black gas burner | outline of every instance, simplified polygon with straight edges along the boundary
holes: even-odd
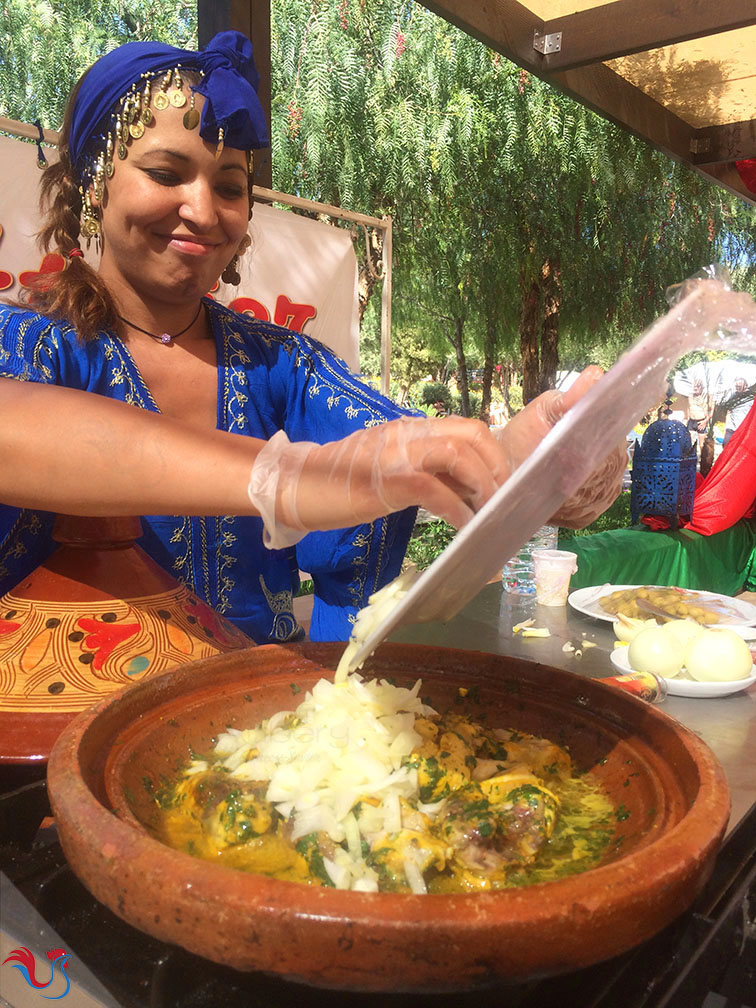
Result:
[[[451,994],[371,994],[322,990],[261,974],[240,973],[153,939],[122,921],[90,895],[67,865],[52,825],[44,780],[24,784],[22,772],[9,781],[7,772],[1,783],[23,786],[0,796],[0,869],[122,1008],[284,1008],[296,1004],[298,1008],[476,1008],[485,1002],[508,1008],[721,1008],[756,1008],[756,929],[752,922],[756,911],[756,807],[723,846],[710,882],[693,907],[658,936],[620,957],[567,975],[526,983]]]

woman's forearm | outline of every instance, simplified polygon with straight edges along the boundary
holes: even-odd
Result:
[[[247,493],[250,470],[264,441],[223,432],[192,429],[168,418],[85,392],[0,378],[0,501],[5,504],[83,515],[180,514],[256,514]]]
[[[206,431],[90,393],[0,378],[0,503],[80,515],[182,514],[197,515],[262,515],[269,533],[281,529],[272,549],[292,544],[308,531],[349,527],[413,505],[422,505],[461,528],[529,454],[573,403],[602,375],[599,369],[588,369],[565,395],[551,390],[531,402],[505,429],[500,444],[482,422],[453,416],[442,419],[405,418],[357,431],[340,441],[322,445],[273,437],[269,442],[219,431]],[[555,517],[555,523],[583,527],[606,508],[619,491],[626,460],[624,439]]]

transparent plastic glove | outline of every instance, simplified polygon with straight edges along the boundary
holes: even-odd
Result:
[[[306,442],[289,442],[284,432],[278,431],[257,456],[250,478],[249,497],[264,519],[264,543],[271,549],[292,545],[309,531],[348,527],[418,504],[457,527],[462,527],[499,487],[510,471],[505,452],[485,425],[479,421],[453,416],[442,418],[403,418],[359,431],[341,440],[322,445]]]
[[[499,432],[498,436],[507,454],[507,463],[511,472],[525,460],[556,423],[604,374],[600,367],[590,366],[583,371],[580,376],[567,391],[549,390],[536,397]],[[599,463],[589,479],[562,506],[548,523],[563,527],[581,528],[586,526],[607,509],[620,492],[627,463],[626,443],[622,441],[604,460]]]

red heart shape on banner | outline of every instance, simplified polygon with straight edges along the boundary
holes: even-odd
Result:
[[[61,271],[66,267],[65,258],[58,253],[49,253],[44,256],[38,271],[24,271],[19,276],[19,282],[22,287],[30,287],[39,278],[43,276],[53,274]]]

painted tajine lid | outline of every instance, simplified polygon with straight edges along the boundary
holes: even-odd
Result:
[[[59,732],[75,715],[111,692],[184,663],[255,644],[252,640],[152,561],[134,541],[142,534],[139,518],[85,518],[60,515],[52,535],[61,544],[47,560],[0,599],[0,763],[23,763],[46,760]]]

